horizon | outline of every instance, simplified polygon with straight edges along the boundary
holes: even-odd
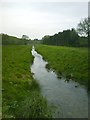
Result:
[[[18,2],[17,0],[13,2],[4,0],[5,1],[1,2],[0,15],[2,19],[1,20],[1,28],[0,33],[3,33],[20,38],[23,36],[21,35],[25,35],[29,36],[30,39],[40,39],[46,35],[53,35],[56,33],[61,32],[64,30],[75,28],[76,29],[79,22],[83,19],[88,16],[88,2],[28,2]]]
[[[40,39],[37,38],[31,39],[28,35],[24,34],[20,37],[16,36],[17,35],[12,35],[5,33],[0,33],[2,36],[2,34],[10,36],[20,38],[18,39],[22,39],[22,36],[25,35],[29,37],[30,38],[26,40],[34,40],[35,39],[42,40],[43,37],[46,36],[54,36],[54,35],[59,33],[60,32],[61,32],[73,29],[73,28],[69,29],[68,29],[60,31],[51,35],[46,35],[42,36],[42,38]]]

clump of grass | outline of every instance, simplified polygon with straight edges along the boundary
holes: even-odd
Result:
[[[17,108],[15,114],[16,117],[18,118],[22,117],[23,118],[46,118],[51,117],[50,114],[46,100],[39,94],[38,93],[37,91],[33,91],[30,96],[29,94],[27,98],[22,101],[21,102],[19,106]]]
[[[47,63],[46,66],[45,66],[48,71],[52,70],[51,69],[50,65]]]
[[[60,46],[56,46],[40,45],[36,45],[36,50],[43,56],[45,60],[47,60],[49,65],[48,66],[54,69],[56,72],[59,78],[60,76],[60,79],[62,75],[68,79],[72,79],[86,86],[88,86],[88,49],[86,48],[78,48],[70,47]]]
[[[5,118],[26,118],[41,117],[45,118],[51,116],[49,110],[49,108],[46,101],[42,96],[40,93],[40,89],[38,83],[33,79],[32,74],[30,70],[30,66],[31,66],[33,59],[33,55],[32,57],[30,50],[31,52],[31,46],[15,45],[3,46],[2,51],[2,88],[2,117]]]

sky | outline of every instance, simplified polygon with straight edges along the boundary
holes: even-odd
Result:
[[[34,0],[33,1],[27,0],[1,0],[0,3],[0,33],[3,33],[21,38],[23,34],[24,35],[28,35],[30,39],[41,39],[43,36],[48,35],[54,35],[54,34],[62,31],[65,30],[73,28],[77,28],[77,24],[86,17],[88,16],[88,1],[86,0],[76,0],[70,1],[70,0],[66,2],[65,0],[61,1],[57,0],[41,0],[43,1],[37,0],[38,1]]]

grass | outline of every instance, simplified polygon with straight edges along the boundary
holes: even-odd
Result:
[[[61,75],[62,76],[66,77],[66,79],[72,79],[86,86],[88,86],[88,49],[86,48],[77,48],[71,47],[57,46],[59,47],[55,46],[41,45],[37,46],[36,45],[36,49],[44,58],[44,59],[48,61],[48,64],[46,66],[49,70],[50,68],[54,69],[57,73],[59,78],[60,77],[61,79]]]
[[[2,90],[2,46],[0,44],[0,91]],[[0,114],[0,118],[1,120],[2,112],[2,92],[0,92]],[[1,40],[1,39],[0,38],[0,40]]]
[[[42,96],[40,93],[40,89],[38,83],[32,78],[32,74],[30,70],[30,66],[32,65],[33,57],[31,54],[31,46],[17,45],[8,45],[2,47],[2,106],[2,117],[5,118],[44,118],[51,117],[51,113],[49,112],[49,108],[46,101]]]

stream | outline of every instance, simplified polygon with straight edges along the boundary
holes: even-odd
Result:
[[[48,62],[44,61],[42,56],[36,52],[34,47],[33,45],[32,52],[31,50],[33,57],[34,55],[34,59],[33,63],[31,67],[31,72],[35,74],[32,76],[36,79],[39,84],[41,89],[41,93],[45,98],[50,106],[55,106],[55,111],[53,115],[53,118],[88,118],[88,95],[87,91],[85,87],[71,80],[68,82],[64,81],[66,80],[65,78],[61,78],[61,79],[57,77],[56,73],[51,70],[49,72],[45,67]],[[77,86],[79,87],[74,87]]]

